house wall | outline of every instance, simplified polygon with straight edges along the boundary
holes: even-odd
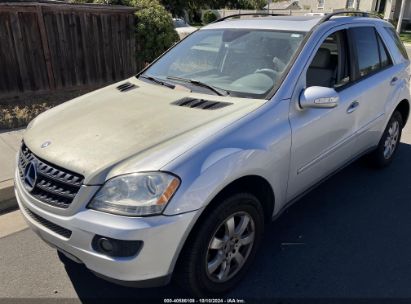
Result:
[[[407,1],[405,10],[404,15],[404,19],[406,19],[410,21],[411,21],[411,2],[408,2]]]
[[[331,11],[337,9],[342,9],[346,8],[347,0],[324,0],[324,11]],[[376,2],[376,0],[360,0],[359,10],[369,11],[374,9]],[[317,12],[318,0],[299,0],[299,3],[301,7],[310,7],[309,9]]]
[[[377,5],[377,0],[362,0],[360,1],[359,10],[366,11],[375,11],[376,3]]]
[[[387,0],[386,4],[386,8],[384,18],[385,19],[395,20],[398,19],[401,7],[402,0]],[[404,14],[404,20],[411,20],[411,5],[410,1],[406,0],[406,4]]]
[[[406,20],[410,21],[411,17],[411,5],[410,1],[406,1],[404,13],[404,20]],[[397,0],[396,3],[395,8],[394,19],[398,19],[400,13],[401,5],[401,0]]]
[[[411,22],[411,5],[410,1],[406,1],[404,13],[403,17],[403,21],[401,30],[408,29],[410,28]],[[394,10],[394,14],[391,14],[391,19],[396,20],[398,20],[401,8],[401,0],[397,0],[395,4]]]
[[[327,12],[332,11],[336,9],[345,9],[348,0],[324,0],[324,10],[317,10],[318,0],[299,0],[299,3],[302,8],[308,9],[314,12],[321,11]],[[394,20],[398,19],[402,0],[386,0],[384,19]],[[374,11],[379,0],[356,0],[356,2],[359,1],[359,10],[366,11]],[[404,24],[411,24],[411,0],[406,0],[406,5],[404,13]]]
[[[385,10],[384,19],[393,19],[394,17],[396,0],[387,0],[386,2],[386,6]]]

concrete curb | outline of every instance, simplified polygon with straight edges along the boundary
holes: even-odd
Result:
[[[12,209],[17,207],[17,204],[15,199],[14,198],[14,184],[13,179],[12,179],[0,182],[0,213],[7,210]]]

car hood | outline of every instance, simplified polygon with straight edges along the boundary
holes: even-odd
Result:
[[[134,171],[158,170],[163,166],[209,136],[262,105],[265,101],[199,94],[171,89],[137,80],[134,76],[126,81],[138,86],[125,92],[118,91],[117,86],[126,82],[124,81],[87,94],[49,110],[37,117],[30,125],[24,135],[24,141],[30,150],[39,157],[53,164],[84,175],[86,184],[97,184],[102,183],[111,169],[124,162],[142,165],[133,167]],[[179,106],[172,103],[186,97],[226,102],[231,104],[222,108],[211,110]],[[40,147],[47,141],[51,143],[46,147]],[[123,168],[125,173],[128,168]]]

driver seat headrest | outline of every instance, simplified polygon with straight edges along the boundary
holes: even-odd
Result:
[[[310,66],[312,68],[320,68],[324,69],[329,68],[331,61],[331,52],[329,49],[325,48],[320,48],[317,52]]]

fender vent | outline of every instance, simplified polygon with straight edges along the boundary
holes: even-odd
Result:
[[[200,109],[207,110],[214,110],[222,108],[227,106],[232,105],[232,103],[224,102],[210,101],[202,99],[198,99],[186,97],[176,101],[171,104],[175,105],[185,107]]]
[[[120,92],[125,92],[135,88],[139,88],[137,86],[129,82],[125,82],[127,83],[124,83],[116,87]]]

